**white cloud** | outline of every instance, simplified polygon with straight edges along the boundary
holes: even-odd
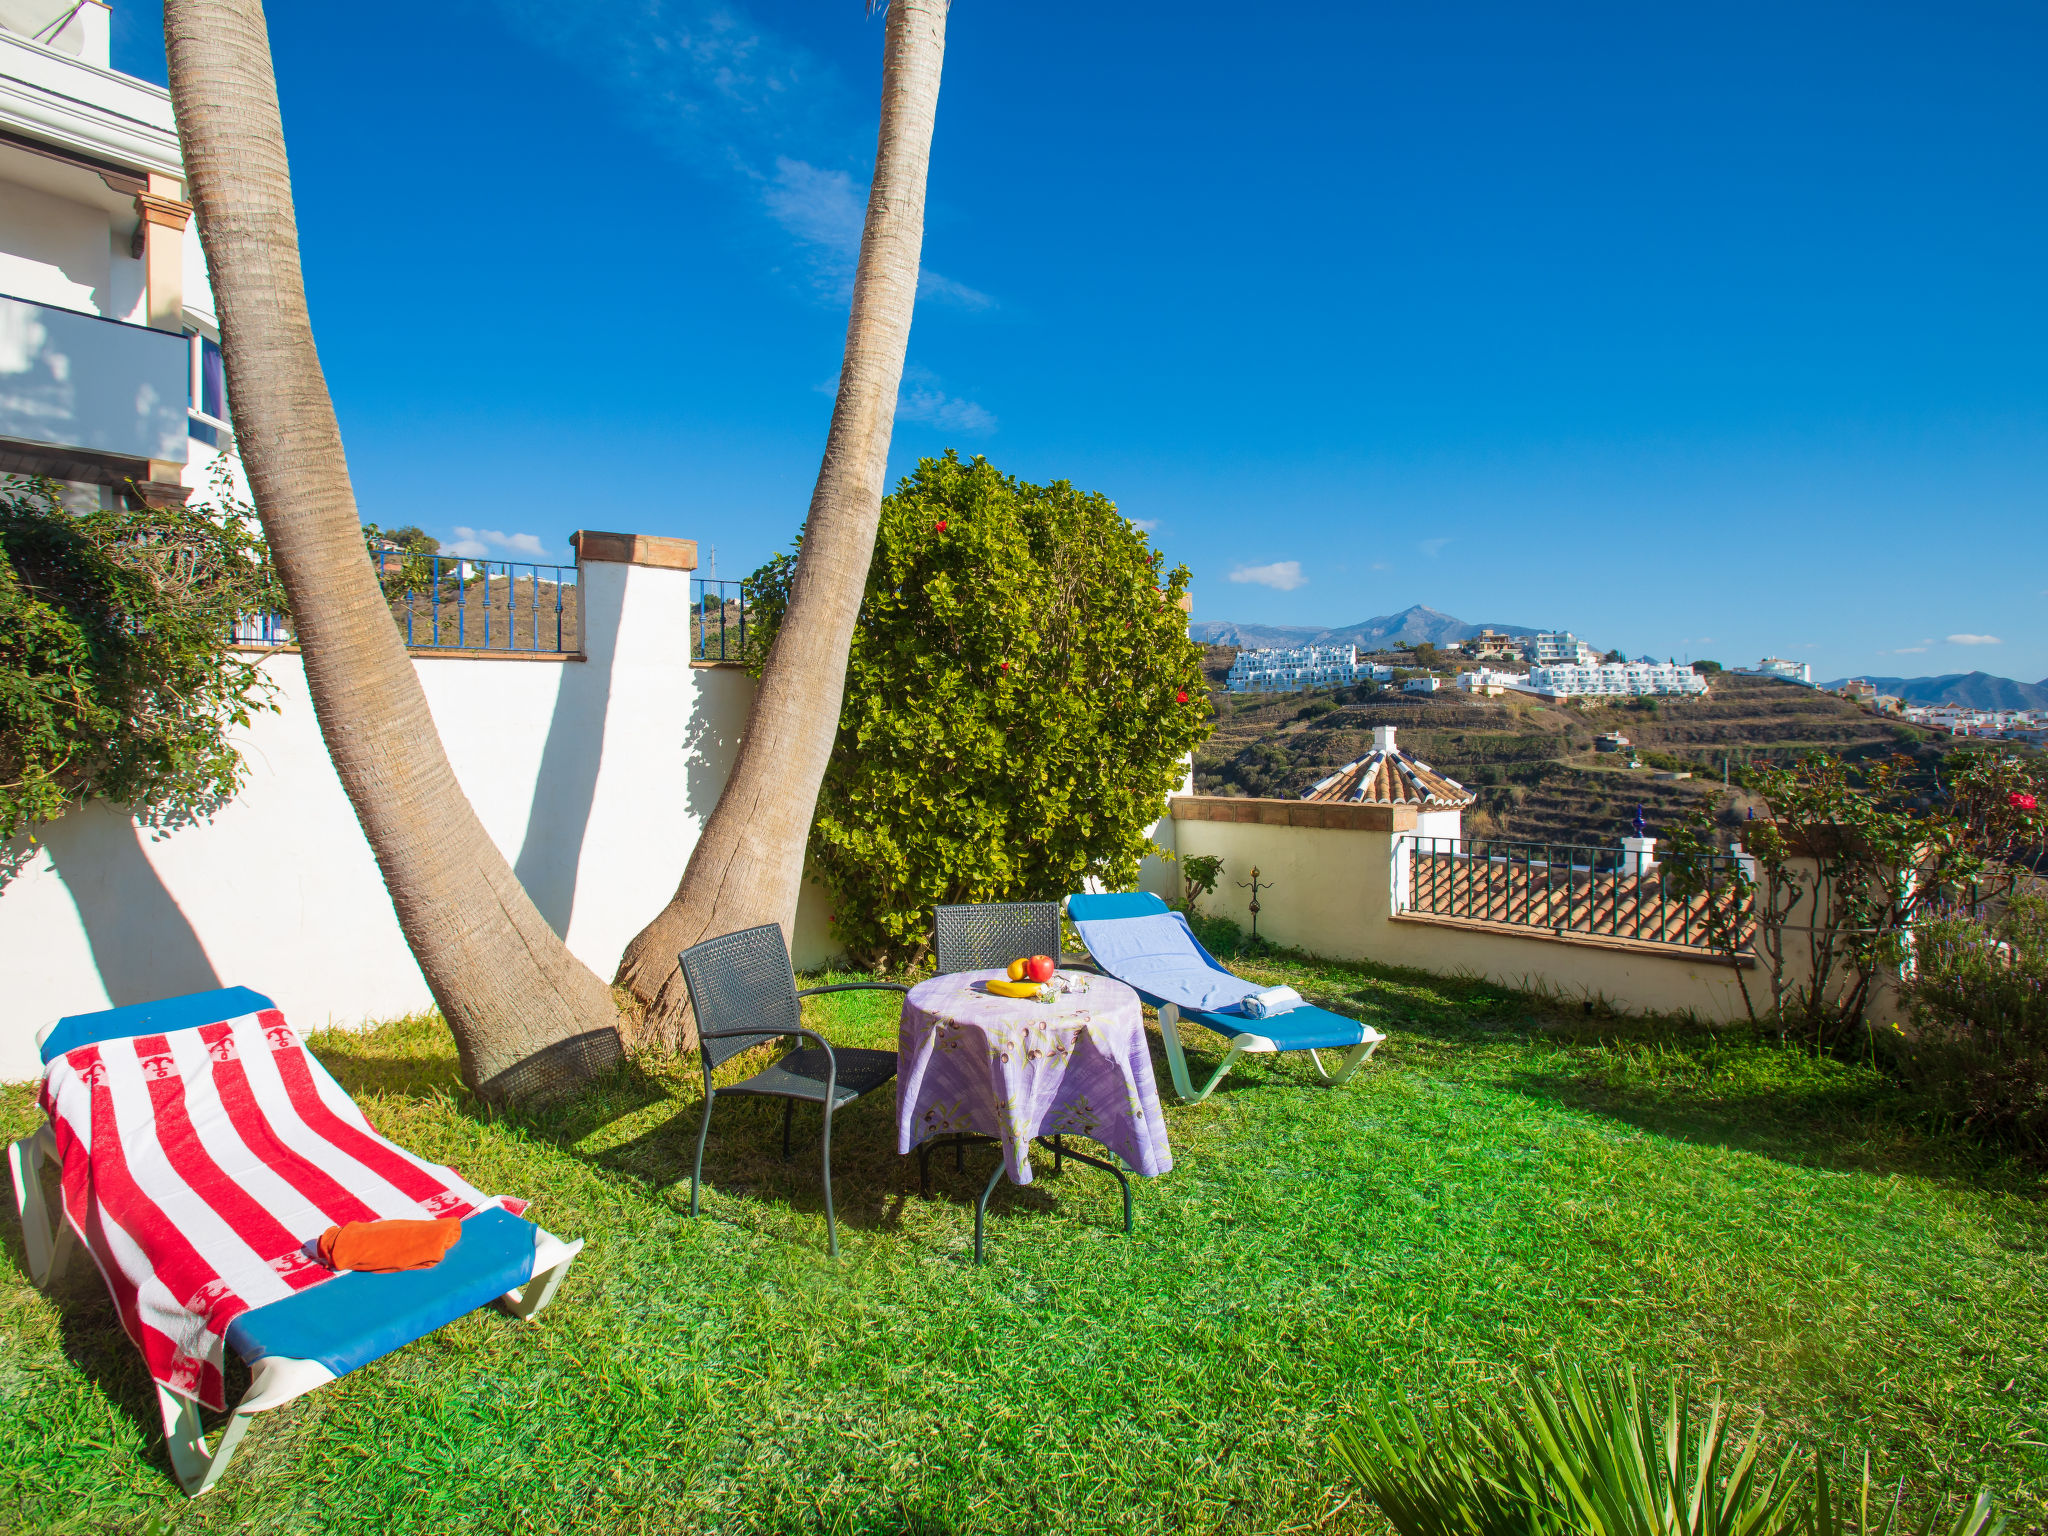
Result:
[[[762,200],[773,218],[795,237],[812,245],[850,276],[860,246],[865,210],[864,188],[858,188],[848,172],[823,170],[804,161],[778,155],[773,179],[762,189]]]
[[[1983,634],[1958,633],[1945,636],[1947,644],[1970,646],[2003,644],[1999,637]]]
[[[1389,562],[1381,561],[1376,561],[1371,564],[1370,569],[1374,571],[1390,571],[1393,567]]]
[[[563,6],[544,0],[495,0],[494,8],[516,35],[595,83],[603,109],[624,120],[641,139],[692,171],[751,183],[762,210],[796,242],[822,298],[845,302],[858,256],[874,141],[871,84],[850,93],[834,68],[754,19],[729,0],[637,0],[624,27],[613,10],[597,6]],[[920,274],[919,296],[972,311],[995,307],[991,295],[929,271]]]
[[[921,268],[919,275],[918,296],[922,299],[931,299],[970,311],[980,311],[995,307],[996,301],[992,296],[927,269]]]
[[[1132,518],[1127,521],[1140,532],[1149,533],[1156,531],[1160,525],[1160,519]]]
[[[453,529],[454,539],[441,545],[440,554],[475,559],[494,557],[520,556],[532,560],[546,560],[549,554],[538,536],[528,533],[506,533],[500,530],[478,529],[458,525]]]
[[[1436,537],[1418,542],[1417,548],[1428,557],[1435,558],[1439,556],[1443,548],[1453,541],[1450,537]]]
[[[1230,582],[1262,585],[1282,591],[1292,591],[1306,584],[1308,579],[1302,572],[1300,561],[1289,560],[1253,567],[1239,567],[1228,574]]]
[[[980,404],[947,394],[936,388],[905,388],[899,392],[897,414],[901,419],[932,424],[945,430],[974,435],[985,435],[996,431],[997,418]]]
[[[1925,644],[1910,646],[1896,648],[1886,654],[1904,655],[1924,653],[1929,647]]]

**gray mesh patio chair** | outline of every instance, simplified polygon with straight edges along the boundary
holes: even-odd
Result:
[[[1061,935],[1060,909],[1056,902],[945,905],[935,907],[934,936],[935,971],[942,974],[1004,967],[1020,956],[1043,954],[1059,960]]]
[[[839,1107],[892,1080],[899,1061],[894,1051],[832,1047],[823,1037],[802,1026],[799,998],[853,990],[908,991],[903,985],[877,982],[850,983],[798,990],[781,928],[771,924],[708,939],[680,953],[679,959],[698,1026],[699,1053],[704,1077],[704,1101],[692,1177],[691,1217],[697,1216],[703,1156],[715,1099],[726,1095],[783,1098],[783,1157],[789,1158],[791,1122],[796,1102],[818,1103],[822,1111],[822,1176],[830,1254],[838,1256],[830,1167],[832,1115]],[[713,1087],[713,1070],[744,1050],[787,1036],[799,1036],[816,1044],[790,1050],[772,1065],[735,1084]]]

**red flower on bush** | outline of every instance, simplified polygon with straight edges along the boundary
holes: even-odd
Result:
[[[1180,691],[1177,695],[1177,702],[1185,704],[1189,699],[1189,694],[1185,691]]]
[[[946,531],[948,525],[946,521],[942,519],[936,523],[936,531],[942,533]]]
[[[2037,799],[2036,795],[2014,791],[2008,795],[2008,802],[2012,807],[2024,810],[2033,810],[2037,808]]]
[[[1000,669],[1007,671],[1009,668],[1009,664],[1006,660],[1000,663]]]

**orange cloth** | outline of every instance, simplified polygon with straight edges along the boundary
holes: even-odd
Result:
[[[380,1272],[433,1268],[460,1238],[461,1221],[452,1219],[429,1220],[386,1220],[330,1226],[318,1240],[317,1255],[321,1263],[332,1269]]]

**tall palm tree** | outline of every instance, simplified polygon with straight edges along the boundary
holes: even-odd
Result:
[[[366,555],[341,439],[313,338],[304,290],[291,187],[265,19],[260,0],[165,0],[164,19],[172,98],[200,233],[219,310],[235,435],[272,553],[290,600],[310,690],[326,745],[382,872],[405,937],[458,1043],[464,1079],[488,1098],[517,1098],[555,1091],[618,1059],[617,1013],[605,983],[571,955],[541,916],[484,830],[453,774],[413,667]]]
[[[626,949],[616,979],[648,1006],[649,1025],[685,1045],[691,1033],[676,954],[701,938],[771,921],[792,929],[816,798],[838,728],[849,649],[876,538],[889,447],[918,282],[929,159],[943,60],[949,0],[892,0],[888,8],[878,151],[854,285],[845,352],[826,449],[810,506],[787,610],[757,688],[732,772],[669,903]]]

